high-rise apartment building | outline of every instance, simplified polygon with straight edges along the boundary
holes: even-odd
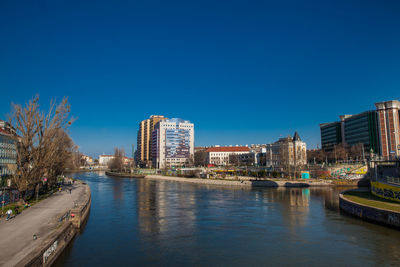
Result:
[[[185,120],[175,118],[173,119],[165,119],[160,121],[156,124],[153,132],[152,133],[152,159],[153,167],[158,168],[165,168],[177,166],[183,166],[193,164],[194,158],[194,124]]]
[[[378,119],[378,128],[380,143],[381,151],[381,155],[386,159],[400,158],[400,101],[392,100],[393,101],[380,102],[375,104],[377,109]]]
[[[151,153],[152,149],[152,133],[156,124],[160,121],[167,118],[161,115],[153,115],[148,119],[144,120],[140,122],[139,129],[137,137],[137,144],[136,159],[137,163],[144,167],[148,167],[152,165],[151,160],[152,162],[152,157]]]

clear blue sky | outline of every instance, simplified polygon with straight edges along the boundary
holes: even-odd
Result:
[[[10,111],[10,102],[23,103],[37,93],[41,96],[41,102],[45,107],[51,98],[69,96],[73,113],[78,119],[71,128],[71,136],[83,152],[93,155],[104,152],[111,153],[116,145],[129,151],[132,143],[136,145],[137,123],[153,114],[162,114],[168,117],[180,117],[195,122],[195,145],[268,143],[297,130],[311,148],[320,143],[319,123],[337,120],[340,114],[351,114],[374,108],[374,102],[400,98],[400,5],[398,1],[256,1],[87,1],[59,0],[26,1],[4,0],[0,2],[0,118]]]

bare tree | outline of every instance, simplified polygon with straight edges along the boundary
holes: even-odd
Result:
[[[124,164],[124,160],[125,154],[124,149],[116,148],[114,148],[114,158],[110,161],[108,166],[110,170],[120,172],[123,170]]]
[[[189,167],[193,167],[194,165],[194,155],[190,155],[187,161],[187,166]]]
[[[310,164],[317,163],[319,164],[325,161],[326,157],[326,153],[324,150],[320,149],[315,149],[311,150],[308,150],[306,156],[307,154],[307,159],[308,163],[312,163]]]
[[[205,166],[207,163],[207,152],[204,150],[200,150],[202,151],[196,151],[194,154],[194,165],[197,166]]]
[[[63,171],[67,163],[66,158],[70,156],[69,151],[73,148],[73,143],[67,133],[67,129],[72,123],[70,116],[70,106],[66,97],[58,106],[55,101],[51,101],[47,114],[39,110],[39,97],[37,96],[32,99],[23,107],[17,104],[12,104],[12,112],[9,117],[9,121],[13,126],[19,136],[19,140],[17,152],[17,162],[18,170],[13,177],[13,182],[21,192],[36,187],[41,182],[43,177],[47,177],[49,181],[54,181],[57,175]]]
[[[46,167],[45,167],[47,171],[46,175],[48,176],[48,182],[51,184],[56,182],[56,177],[62,174],[66,167],[68,161],[71,161],[73,153],[76,148],[72,140],[68,135],[63,129],[56,129],[51,135],[52,142],[49,142],[48,147],[45,149],[49,152],[46,153],[48,158],[46,161],[47,163]]]
[[[334,151],[333,149],[331,158],[334,158],[335,160],[339,160],[343,161],[347,159],[348,149],[347,145],[341,143],[339,144],[334,146]]]
[[[359,160],[363,158],[363,153],[364,145],[361,143],[359,143],[352,146],[351,146],[349,155],[354,159],[358,159]]]

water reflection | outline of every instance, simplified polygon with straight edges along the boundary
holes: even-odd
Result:
[[[400,236],[398,231],[364,222],[351,217],[341,215],[338,211],[338,192],[349,188],[303,188],[299,189],[269,188],[243,188],[224,186],[201,185],[162,181],[150,181],[143,179],[116,179],[97,174],[79,174],[79,178],[87,180],[92,190],[92,207],[91,214],[84,233],[78,236],[70,250],[59,263],[66,266],[99,265],[199,265],[203,266],[284,265],[298,265],[317,266],[334,264],[351,266],[368,265],[386,265],[398,263],[400,257],[398,247]]]
[[[138,223],[142,234],[151,233],[165,233],[173,229],[178,229],[187,233],[193,232],[195,217],[196,204],[195,197],[195,190],[185,190],[185,193],[177,193],[181,190],[179,184],[174,184],[172,193],[167,183],[143,182],[139,182],[137,188],[136,197],[137,195],[137,201]]]
[[[123,182],[122,178],[111,178],[114,179],[113,188],[113,199],[116,200],[123,200],[123,193],[124,195],[122,188],[124,184],[124,180]]]

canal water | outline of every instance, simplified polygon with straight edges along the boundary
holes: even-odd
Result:
[[[336,265],[357,266],[387,266],[400,265],[400,231],[369,223],[341,214],[338,209],[338,193],[344,188],[318,188],[293,189],[259,188],[247,189],[234,187],[202,185],[165,181],[152,181],[141,179],[111,178],[101,172],[96,173],[80,173],[72,175],[89,183],[92,193],[92,207],[86,224],[56,263],[56,266],[187,266],[286,266],[291,265],[314,266],[332,266]]]

